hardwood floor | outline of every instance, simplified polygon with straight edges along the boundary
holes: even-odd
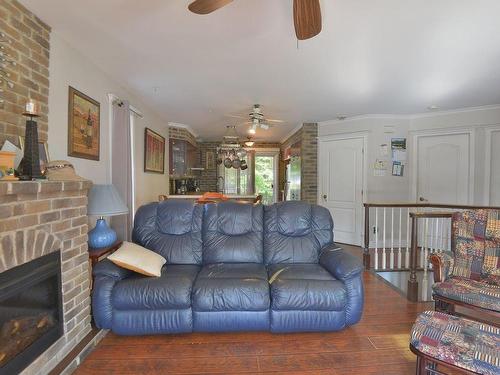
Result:
[[[136,337],[124,337],[109,333],[76,371],[77,375],[94,374],[236,374],[240,373],[255,374],[328,374],[397,375],[414,374],[416,357],[408,349],[410,329],[418,312],[433,308],[432,303],[411,303],[374,274],[365,272],[364,276],[366,296],[364,314],[361,322],[340,332],[324,333],[273,334],[265,332],[253,333],[201,334],[171,335]]]

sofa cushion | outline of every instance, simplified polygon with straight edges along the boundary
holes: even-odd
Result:
[[[265,206],[264,219],[264,249],[265,265],[280,263],[318,263],[319,254],[322,249],[333,242],[333,222],[329,211],[323,207],[299,201],[290,201],[288,202],[282,202],[269,206]]]
[[[206,264],[226,262],[227,263],[263,263],[263,210],[262,205],[255,205],[247,203],[229,201],[213,204],[209,204],[205,205],[205,209],[203,223],[203,263]]]
[[[134,219],[133,241],[138,244],[147,248],[163,256],[167,260],[167,264],[201,264],[202,260],[202,234],[201,236],[203,206],[187,200],[168,200],[160,202],[152,203],[139,208]]]
[[[484,260],[483,264],[482,273],[483,278],[488,279],[493,279],[497,285],[500,285],[498,281],[500,278],[500,210],[488,210],[488,216],[486,228],[486,235]]]
[[[205,265],[200,272],[196,280],[193,291],[193,309],[197,311],[261,311],[268,310],[270,305],[269,293],[269,289],[265,267],[261,264],[243,263],[214,264]]]
[[[158,254],[139,245],[125,241],[123,243],[118,250],[117,250],[107,258],[115,264],[123,268],[148,276],[154,276],[158,277],[161,276],[161,271],[163,266],[166,262],[165,258]]]
[[[347,292],[343,282],[337,280],[321,266],[318,264],[282,264],[269,267],[268,273],[270,281],[271,295],[271,306],[272,310],[299,310],[306,311],[310,310],[319,311],[340,311],[345,308],[347,301]]]
[[[452,235],[455,245],[455,260],[452,275],[455,276],[468,278],[474,280],[479,280],[481,276],[484,258],[485,248],[485,243],[487,219],[488,215],[486,210],[471,210],[454,213],[452,221]]]
[[[126,279],[117,282],[113,290],[112,297],[112,306],[119,310],[144,310],[167,309],[185,309],[191,307],[191,295],[193,284],[200,267],[193,265],[167,265],[163,267],[161,276],[152,278],[136,274]]]
[[[500,311],[500,286],[489,284],[485,282],[477,281],[466,278],[458,277],[452,277],[443,282],[434,284],[432,288],[434,293],[440,296],[487,309],[495,311]]]

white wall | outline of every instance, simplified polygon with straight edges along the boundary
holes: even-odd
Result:
[[[144,172],[144,138],[145,128],[147,127],[152,129],[161,135],[166,138],[166,147],[168,147],[168,126],[157,128],[152,127],[146,120],[134,116],[133,126],[134,132],[134,152],[135,156],[134,160],[135,174],[135,205],[136,209],[142,205],[149,202],[158,200],[158,195],[163,194],[168,194],[169,183],[168,166],[168,160],[165,166],[165,174],[148,173]],[[168,150],[167,148],[165,157],[168,158]]]
[[[168,123],[152,111],[135,95],[113,79],[73,48],[58,35],[55,29],[51,36],[50,77],[49,108],[49,129],[48,136],[49,152],[51,160],[67,160],[71,162],[79,175],[91,180],[95,183],[109,183],[111,179],[111,152],[112,132],[110,126],[109,102],[107,94],[112,93],[129,102],[143,113],[144,117],[137,126],[135,139],[136,161],[137,165],[136,172],[136,207],[151,200],[156,200],[157,195],[168,191],[168,150],[166,150],[166,175],[144,173],[142,168],[144,149],[144,125],[164,135],[168,133]],[[71,86],[100,102],[101,117],[100,142],[100,161],[69,157],[67,153],[68,119],[68,86]]]
[[[473,204],[483,204],[487,201],[484,195],[487,169],[485,165],[486,151],[487,137],[486,129],[500,125],[500,106],[488,106],[488,107],[464,109],[455,111],[437,112],[427,114],[406,116],[376,115],[371,115],[343,120],[344,121],[334,120],[319,123],[318,133],[320,138],[330,135],[355,132],[368,132],[368,138],[368,158],[368,169],[366,170],[367,190],[365,197],[365,202],[407,202],[413,199],[410,194],[411,152],[412,138],[416,132],[432,129],[470,128],[474,129],[475,143],[475,157],[474,196]],[[379,150],[381,144],[386,143],[390,146],[390,139],[399,137],[407,137],[408,159],[404,177],[395,177],[390,174],[390,155],[384,158],[388,161],[388,170],[386,177],[373,177],[373,166],[377,158],[381,158]],[[500,144],[491,146],[500,148]]]

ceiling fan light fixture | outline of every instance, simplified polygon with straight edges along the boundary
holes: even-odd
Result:
[[[250,141],[245,141],[244,143],[246,147],[253,147],[255,143],[254,141],[248,140]]]

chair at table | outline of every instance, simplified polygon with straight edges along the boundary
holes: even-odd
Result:
[[[197,201],[197,203],[204,204],[210,203],[214,203],[218,201],[225,201],[229,199],[227,196],[221,193],[215,192],[205,192]]]

